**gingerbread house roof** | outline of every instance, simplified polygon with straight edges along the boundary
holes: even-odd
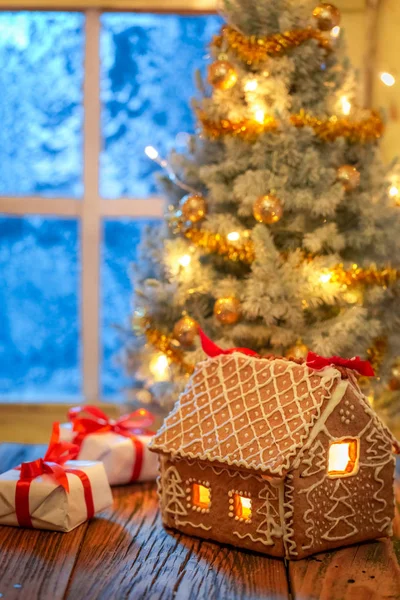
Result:
[[[261,359],[236,353],[228,355],[222,355],[199,363],[184,392],[150,444],[152,450],[180,457],[218,462],[232,466],[264,472],[274,476],[282,476],[290,467],[328,403],[333,399],[335,406],[341,400],[349,383],[342,381],[341,372],[331,366],[316,372],[305,365],[282,359]]]

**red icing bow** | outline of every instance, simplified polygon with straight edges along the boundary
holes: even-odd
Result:
[[[64,465],[67,461],[76,459],[79,452],[79,447],[75,444],[68,442],[60,442],[60,428],[59,423],[54,423],[51,438],[48,448],[44,457],[30,462],[23,463],[16,469],[20,471],[20,476],[16,486],[15,501],[16,512],[18,521],[21,526],[32,527],[32,524],[29,507],[29,492],[32,481],[38,477],[46,475],[50,477],[67,492],[69,492],[69,484],[67,476],[67,472],[74,472],[65,468]]]
[[[368,361],[361,360],[359,356],[348,359],[335,356],[327,358],[318,355],[312,352],[308,352],[306,364],[309,367],[316,370],[320,370],[330,365],[343,367],[357,371],[360,375],[367,376],[374,376],[374,371],[371,365]],[[205,333],[199,328],[199,333],[203,350],[209,357],[213,358],[221,355],[228,355],[237,352],[250,356],[261,358],[263,357],[252,350],[240,347],[223,350],[207,337]]]
[[[112,432],[126,437],[130,437],[134,434],[143,435],[152,435],[155,433],[149,429],[154,422],[155,418],[154,415],[145,409],[139,409],[129,414],[122,416],[115,420],[108,417],[102,410],[95,406],[91,405],[86,405],[82,407],[76,407],[69,410],[68,417],[73,425],[73,431],[77,434],[74,440],[79,445],[87,435],[95,433],[103,433]]]
[[[357,371],[360,375],[370,377],[375,375],[374,371],[371,365],[368,361],[362,360],[357,356],[350,359],[347,359],[336,356],[328,357],[329,358],[322,357],[312,352],[308,352],[306,364],[309,367],[316,370],[320,370],[328,366],[337,366],[346,368]]]

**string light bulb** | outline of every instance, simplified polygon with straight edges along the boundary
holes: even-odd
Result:
[[[319,280],[322,284],[326,284],[329,283],[332,278],[333,274],[330,272],[325,272],[327,273],[323,273],[319,276]]]
[[[337,39],[339,37],[341,29],[340,26],[334,26],[330,34],[332,38]]]
[[[255,111],[254,116],[255,119],[258,123],[263,124],[265,119],[265,113],[263,109],[261,108],[255,107]]]
[[[343,96],[340,101],[343,114],[347,116],[348,115],[350,114],[352,106],[347,97],[348,96]]]
[[[244,90],[248,92],[251,92],[256,90],[258,86],[258,84],[256,80],[254,79],[247,81],[244,86]]]
[[[144,151],[148,158],[149,158],[152,160],[156,160],[159,156],[159,154],[157,150],[152,146],[146,146]]]
[[[167,356],[163,353],[157,353],[151,360],[149,364],[149,369],[154,378],[156,382],[168,381],[170,377],[169,368],[169,364]]]
[[[389,190],[389,195],[390,197],[395,198],[399,196],[399,190],[397,186],[396,185],[392,185]]]
[[[383,72],[380,75],[381,82],[388,87],[392,87],[396,82],[396,80],[394,76],[391,73],[387,72]]]
[[[227,236],[227,239],[232,242],[237,241],[240,239],[240,234],[239,232],[233,231],[234,232],[230,232]]]
[[[184,254],[184,255],[180,257],[178,261],[181,266],[185,268],[189,266],[191,262],[191,256],[188,254]]]

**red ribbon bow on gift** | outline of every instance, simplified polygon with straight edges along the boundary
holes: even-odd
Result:
[[[367,376],[374,376],[374,371],[371,365],[368,361],[361,360],[359,356],[348,359],[335,356],[326,358],[309,351],[306,362],[307,366],[316,370],[320,370],[330,365],[343,367],[357,371],[360,375]],[[257,353],[249,349],[240,347],[223,350],[208,338],[204,332],[199,327],[199,333],[203,350],[211,358],[221,355],[227,355],[239,352],[248,356],[264,358]]]
[[[155,418],[153,414],[142,408],[123,416],[116,420],[110,419],[102,410],[95,406],[91,405],[86,405],[82,407],[76,407],[69,410],[68,417],[73,425],[73,430],[76,435],[73,441],[80,446],[85,437],[91,434],[99,434],[111,432],[118,434],[131,439],[135,451],[132,472],[130,481],[136,481],[139,477],[142,470],[144,458],[144,449],[143,442],[138,439],[137,435],[154,435],[155,432],[148,428],[154,423]]]
[[[371,364],[367,361],[363,360],[358,356],[348,359],[342,358],[337,356],[327,357],[322,357],[310,351],[308,353],[306,362],[307,366],[316,370],[320,370],[328,366],[337,366],[346,368],[357,371],[361,376],[373,377],[375,374]]]
[[[150,412],[145,409],[139,409],[129,414],[122,416],[115,420],[108,417],[102,410],[95,406],[91,405],[84,405],[86,406],[72,408],[68,412],[68,417],[73,425],[73,431],[77,434],[73,442],[80,444],[87,435],[94,433],[103,433],[112,432],[127,437],[131,437],[133,433],[140,435],[152,435],[155,433],[148,428],[154,423],[155,417]],[[89,416],[81,416],[85,414]]]
[[[33,527],[30,513],[29,500],[30,487],[33,480],[41,476],[49,476],[69,494],[69,484],[67,473],[72,473],[77,475],[81,480],[83,485],[88,515],[88,519],[92,517],[94,513],[94,508],[90,482],[86,474],[79,470],[67,468],[64,466],[66,462],[77,458],[79,451],[79,445],[64,441],[60,442],[60,428],[59,423],[54,423],[49,445],[44,457],[30,462],[23,463],[16,469],[20,471],[20,476],[16,486],[15,499],[15,507],[17,519],[20,526],[27,527]]]

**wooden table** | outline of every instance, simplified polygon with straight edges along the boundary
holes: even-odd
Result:
[[[237,600],[330,599],[339,600],[400,599],[400,518],[395,520],[395,532],[399,539],[377,541],[347,548],[285,565],[282,561],[165,531],[161,524],[154,484],[138,484],[114,489],[115,506],[68,534],[0,527],[0,597],[4,600],[57,600],[65,598],[71,600],[121,600],[127,598],[137,600]],[[25,460],[32,460],[43,454],[45,447],[4,444],[0,448],[0,473]]]

